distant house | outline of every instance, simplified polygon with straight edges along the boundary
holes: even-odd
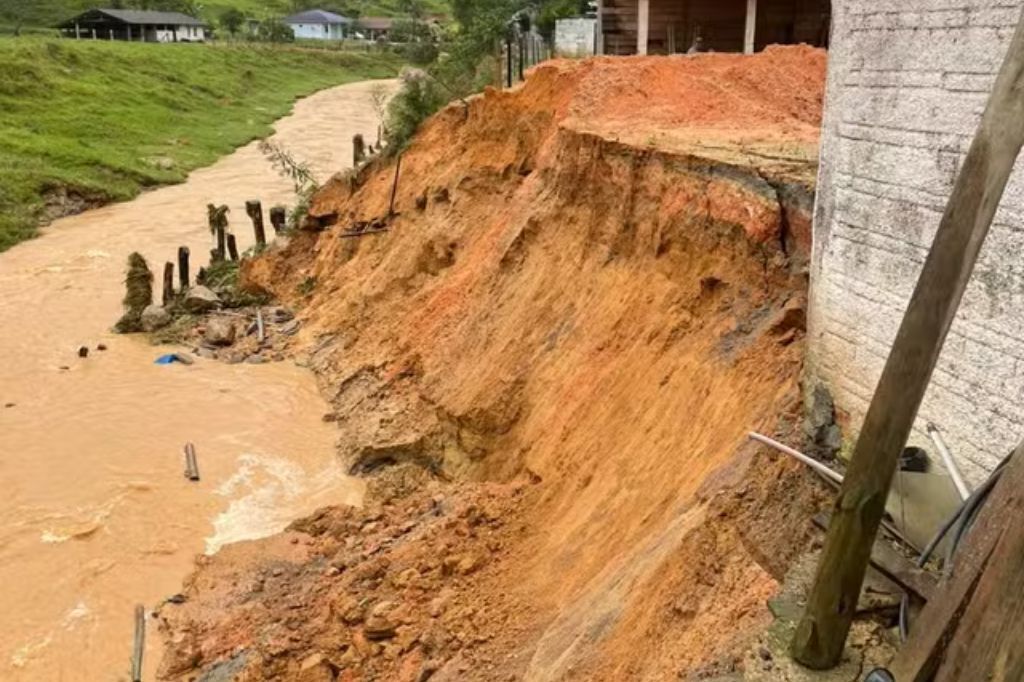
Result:
[[[178,12],[108,9],[91,9],[68,20],[58,26],[64,36],[79,39],[94,39],[151,42],[203,42],[206,38],[206,24],[197,18]]]
[[[346,37],[348,26],[353,22],[346,17],[323,10],[312,9],[285,18],[283,22],[289,26],[297,39],[334,40],[341,40]]]
[[[383,17],[360,17],[356,23],[356,29],[363,38],[371,41],[384,40],[388,40],[391,31],[394,23],[393,18]]]

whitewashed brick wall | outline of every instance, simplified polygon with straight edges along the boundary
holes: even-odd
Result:
[[[1021,12],[1022,0],[833,0],[833,28],[814,233],[809,369],[832,389],[838,407],[849,414],[854,434],[859,428],[958,171]],[[1024,435],[1024,161],[1018,163],[923,404],[912,442],[932,450],[923,426],[929,419],[942,426],[969,479],[978,482]]]

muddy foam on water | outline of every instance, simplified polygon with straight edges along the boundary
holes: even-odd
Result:
[[[131,251],[140,250],[156,273],[182,244],[191,247],[193,273],[206,262],[211,245],[205,223],[206,203],[226,203],[241,249],[252,243],[252,231],[243,206],[247,199],[260,198],[265,206],[294,203],[292,184],[279,176],[253,144],[190,176],[186,183],[149,192],[135,200],[58,221],[41,237],[0,254],[0,584],[0,680],[117,680],[126,677],[132,641],[134,604],[151,609],[178,590],[196,554],[211,553],[227,543],[256,538],[281,530],[290,520],[327,503],[359,502],[363,490],[334,461],[335,428],[320,419],[327,409],[311,374],[289,363],[235,366],[199,359],[193,366],[152,364],[162,351],[141,338],[116,336],[107,331],[119,315],[125,259]],[[332,88],[298,103],[292,116],[277,123],[275,140],[311,165],[321,181],[351,161],[351,136],[362,132],[369,140],[377,125],[371,101],[371,83]],[[182,446],[188,441],[196,443],[202,480],[194,484],[183,478]],[[159,653],[155,634],[146,639],[145,679],[154,679]],[[92,349],[87,359],[76,357],[80,344]]]

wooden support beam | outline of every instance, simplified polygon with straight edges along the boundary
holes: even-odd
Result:
[[[637,17],[638,17],[637,30],[637,55],[647,55],[648,51],[650,15],[650,0],[638,0]]]
[[[1024,482],[1019,478],[1014,482],[1008,481],[998,484],[1006,487],[1010,495],[1001,506],[1002,512],[999,516],[1002,528],[985,569],[981,575],[935,678],[935,682],[957,682],[971,680],[990,680],[996,682],[1024,681],[1024,522]],[[1019,447],[1015,459],[1024,459]]]
[[[747,0],[744,41],[744,54],[753,54],[755,50],[755,38],[757,15],[757,0]]]
[[[269,213],[270,221],[274,229],[276,235],[284,232],[287,228],[287,214],[286,209],[282,206],[275,206],[270,209]]]
[[[1020,22],[1012,40],[974,140],[961,169],[867,413],[840,493],[835,503],[833,517],[805,615],[796,629],[792,650],[795,660],[812,669],[830,669],[839,662],[855,611],[864,576],[900,454],[906,442],[936,362],[1017,157],[1024,142],[1024,36],[1024,22]]]

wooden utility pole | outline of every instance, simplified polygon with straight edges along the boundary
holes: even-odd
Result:
[[[978,131],[957,178],[953,191],[870,405],[844,483],[834,506],[832,521],[804,617],[798,625],[792,647],[793,657],[812,669],[829,669],[839,663],[857,604],[871,550],[881,520],[898,459],[908,437],[934,367],[1015,162],[1024,141],[1024,21],[1019,23],[984,113]]]

